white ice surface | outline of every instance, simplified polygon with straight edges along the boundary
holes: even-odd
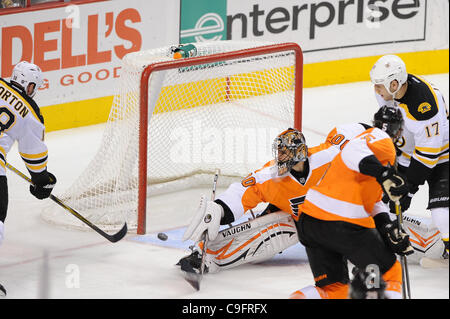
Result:
[[[175,228],[186,225],[197,204],[199,194],[210,190],[193,189],[185,192],[162,195],[152,200],[153,210],[172,212],[183,210],[182,217],[173,218],[171,227],[150,217],[150,235],[140,236],[130,233],[120,242],[111,244],[94,232],[62,229],[46,223],[39,215],[46,202],[37,200],[29,194],[27,183],[8,171],[9,193],[9,209],[5,227],[5,239],[0,249],[0,281],[8,290],[8,298],[159,298],[163,299],[230,298],[265,298],[276,299],[287,298],[293,291],[314,283],[303,247],[299,245],[262,264],[244,266],[205,276],[202,282],[202,289],[197,292],[183,280],[178,269],[174,265],[186,252],[188,244],[180,242],[181,230]],[[332,127],[340,123],[359,122],[369,123],[377,107],[372,86],[368,81],[350,84],[304,89],[303,129],[309,145],[315,145],[321,142]],[[54,191],[56,196],[64,191],[82,171],[93,156],[100,142],[103,124],[89,127],[47,133],[46,139],[49,149],[49,170],[57,176],[58,183]],[[423,269],[416,263],[411,262],[409,268],[413,298],[449,299],[449,269]],[[414,198],[409,213],[430,216],[426,210],[427,190],[425,185]],[[449,74],[426,76],[444,92],[444,96],[448,100]],[[25,172],[25,168],[14,147],[8,155],[8,162]],[[159,231],[166,231],[170,239],[166,242],[157,240],[155,234]]]

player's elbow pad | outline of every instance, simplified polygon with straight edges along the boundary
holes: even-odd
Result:
[[[359,164],[359,171],[363,174],[378,178],[383,172],[386,169],[381,163],[375,156],[376,155],[371,155],[362,159]]]

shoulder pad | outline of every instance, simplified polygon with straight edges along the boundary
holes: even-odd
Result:
[[[415,76],[410,75],[408,82],[409,86],[407,92],[403,98],[399,100],[400,106],[407,112],[407,116],[415,120],[420,121],[427,120],[435,116],[438,112],[438,105],[437,98],[433,89],[430,84],[423,80]]]

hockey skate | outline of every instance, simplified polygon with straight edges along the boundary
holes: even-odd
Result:
[[[449,243],[448,238],[447,240],[443,240],[444,244],[444,251],[442,255],[442,258],[448,260],[449,256]]]
[[[195,248],[191,248],[192,252],[192,253],[180,259],[176,265],[179,266],[182,271],[199,273],[202,259],[201,252]],[[205,264],[204,273],[208,273],[208,268]]]
[[[194,246],[190,246],[192,253],[180,259],[176,265],[179,266],[181,270],[186,281],[190,283],[198,291],[200,287],[200,282],[203,274],[209,273],[211,268],[209,267],[209,263],[205,257],[203,267],[203,271],[201,271],[202,263],[202,252],[199,248]],[[208,257],[208,254],[205,256]]]

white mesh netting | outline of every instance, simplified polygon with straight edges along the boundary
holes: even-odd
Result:
[[[240,57],[224,61],[154,72],[149,79],[149,102],[148,151],[147,196],[189,187],[211,184],[215,169],[220,169],[220,186],[240,179],[272,158],[271,143],[278,133],[294,124],[295,56],[293,50],[250,57]],[[130,230],[137,227],[139,118],[140,80],[142,72],[150,63],[173,60],[169,47],[128,54],[122,61],[121,75],[99,150],[86,169],[65,193],[57,197],[92,222],[105,230],[116,229],[126,221]],[[269,43],[222,41],[216,42],[196,43],[198,57],[261,46]],[[59,212],[59,207],[52,205],[44,210],[42,216],[48,222],[71,227],[83,227],[83,224],[68,214]],[[148,219],[151,224],[151,211]]]

